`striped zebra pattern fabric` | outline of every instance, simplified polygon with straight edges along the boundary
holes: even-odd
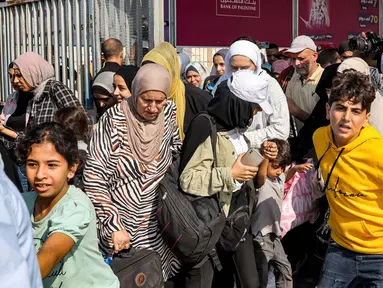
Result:
[[[100,234],[100,247],[104,255],[110,255],[113,245],[111,238],[112,232],[126,229],[131,237],[131,246],[137,249],[151,249],[160,254],[162,263],[164,277],[165,281],[177,273],[180,267],[180,263],[163,241],[157,224],[156,213],[160,209],[157,205],[158,185],[171,163],[174,154],[178,154],[182,145],[179,136],[176,120],[176,105],[169,100],[164,108],[165,117],[164,126],[164,135],[158,158],[152,162],[146,165],[135,160],[126,137],[128,124],[119,104],[109,109],[100,119],[89,146],[89,152],[84,173],[84,182],[86,191],[94,205],[97,215]]]

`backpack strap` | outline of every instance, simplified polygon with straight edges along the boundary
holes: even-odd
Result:
[[[209,120],[211,131],[211,135],[210,133],[212,147],[214,160],[213,164],[213,168],[216,167],[217,167],[217,154],[216,150],[217,140],[217,129],[215,121],[213,117],[206,112],[202,112],[195,117],[204,117],[208,119]]]

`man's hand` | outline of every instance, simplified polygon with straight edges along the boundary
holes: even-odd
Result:
[[[310,114],[301,109],[295,102],[294,100],[288,97],[287,98],[288,106],[290,114],[302,122],[304,122],[309,118]]]
[[[262,144],[261,151],[262,155],[269,160],[273,160],[277,157],[278,153],[278,149],[276,143],[267,141],[266,141]]]

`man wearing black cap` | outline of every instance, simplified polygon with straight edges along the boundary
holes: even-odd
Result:
[[[343,60],[347,59],[348,58],[353,57],[353,52],[350,50],[349,45],[349,40],[345,40],[347,41],[344,41],[339,45],[338,52],[342,59]]]

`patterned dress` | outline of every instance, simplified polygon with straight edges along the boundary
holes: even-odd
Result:
[[[164,122],[164,135],[158,158],[146,165],[139,162],[135,159],[126,137],[128,132],[126,119],[119,104],[109,109],[100,119],[89,146],[89,152],[84,173],[84,179],[85,189],[95,207],[98,220],[98,227],[100,231],[100,247],[105,255],[110,254],[113,246],[111,238],[111,233],[125,228],[131,237],[131,246],[138,249],[145,248],[157,251],[161,257],[165,280],[175,275],[180,267],[180,263],[164,242],[159,231],[156,216],[157,208],[157,194],[158,185],[167,169],[171,164],[173,155],[179,153],[182,143],[179,138],[178,129],[176,122],[176,106],[169,100],[164,108],[165,117]]]

